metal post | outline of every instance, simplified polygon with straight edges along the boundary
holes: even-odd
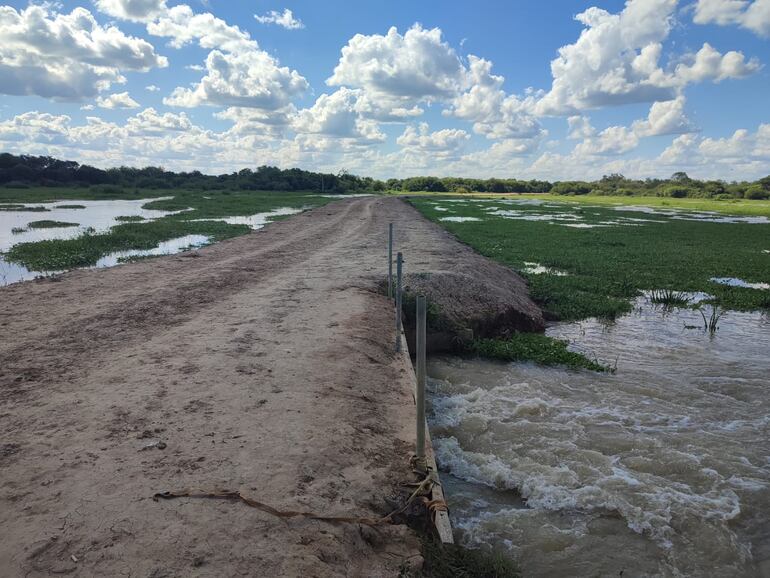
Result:
[[[393,238],[393,223],[389,223],[388,252],[388,297],[392,299],[393,297],[393,290],[392,267],[392,260]]]
[[[418,296],[416,307],[416,363],[417,385],[416,400],[417,410],[416,461],[418,468],[425,468],[425,430],[426,426],[425,413],[426,360],[426,300],[425,296]]]
[[[396,296],[396,333],[395,352],[401,352],[401,335],[402,313],[402,275],[403,257],[401,252],[397,252],[397,273]]]

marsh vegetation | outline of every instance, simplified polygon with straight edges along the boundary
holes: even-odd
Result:
[[[49,201],[42,205],[33,205],[35,212],[47,211],[53,218],[45,220],[31,220],[25,209],[30,205],[12,204],[13,211],[0,216],[0,225],[8,228],[0,233],[0,265],[4,265],[6,283],[31,277],[32,272],[57,272],[79,267],[105,266],[163,253],[154,250],[162,246],[173,252],[184,248],[178,241],[192,238],[210,243],[245,234],[271,221],[302,210],[330,202],[331,197],[306,193],[236,191],[186,191],[164,192],[162,197],[157,190],[142,190],[126,199],[84,199],[81,204],[63,204]],[[103,197],[102,192],[92,191],[90,195],[82,195],[79,189],[17,190],[15,199],[22,200],[29,194],[37,200],[53,191],[61,198]],[[80,224],[56,219],[74,211],[78,207],[77,213]]]

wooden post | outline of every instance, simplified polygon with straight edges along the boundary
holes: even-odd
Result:
[[[388,252],[388,297],[392,299],[393,295],[392,263],[393,261],[392,257],[393,241],[393,223],[389,223]]]
[[[425,412],[426,361],[426,297],[421,295],[417,297],[416,308],[416,372],[417,382],[416,403],[417,407],[416,450],[416,459],[417,467],[426,470],[425,445],[425,431],[426,427]]]
[[[401,252],[397,252],[397,269],[396,300],[396,331],[395,352],[401,352],[401,335],[402,313],[402,277],[403,257]]]

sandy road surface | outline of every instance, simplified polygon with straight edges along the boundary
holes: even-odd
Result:
[[[378,516],[390,509],[385,500],[408,478],[414,428],[409,359],[392,352],[394,333],[391,304],[372,289],[386,270],[386,222],[398,222],[399,248],[406,252],[410,268],[451,266],[460,245],[397,199],[365,198],[340,201],[196,252],[100,270],[71,272],[58,280],[16,284],[0,290],[0,576],[43,576],[55,574],[160,578],[168,576],[393,576],[404,562],[420,558],[417,540],[403,525],[372,529],[357,525],[278,519],[240,503],[186,498],[155,503],[154,492],[190,487],[235,489],[278,508],[341,515]]]

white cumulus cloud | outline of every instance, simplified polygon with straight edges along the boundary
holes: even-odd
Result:
[[[551,88],[538,102],[535,111],[542,115],[574,114],[583,110],[630,103],[663,101],[675,98],[687,84],[706,81],[718,82],[727,78],[742,78],[757,71],[761,65],[754,59],[747,60],[741,52],[732,51],[722,54],[707,43],[694,54],[685,56],[673,71],[664,70],[660,65],[663,43],[672,28],[677,0],[628,0],[620,13],[614,14],[594,6],[577,15],[576,19],[585,26],[576,42],[560,48],[558,57],[550,63],[553,80]]]
[[[397,144],[411,152],[445,156],[454,156],[470,137],[466,131],[459,129],[443,129],[431,132],[427,123],[420,123],[418,127],[407,126],[403,134],[398,137]]]
[[[129,36],[113,26],[102,27],[85,8],[75,8],[70,14],[61,14],[54,11],[53,5],[31,5],[20,11],[8,6],[0,6],[0,93],[15,95],[36,95],[48,98],[76,100],[91,96],[109,88],[114,83],[124,83],[125,79],[121,72],[125,70],[145,72],[153,68],[167,66],[167,59],[157,54],[153,46],[145,40]]]
[[[576,146],[574,150],[575,154],[581,156],[604,155],[617,155],[625,153],[637,147],[639,142],[639,137],[630,128],[623,126],[612,126],[592,136],[588,137]]]
[[[214,50],[209,53],[205,63],[206,75],[191,88],[177,87],[170,96],[164,99],[164,104],[181,107],[195,107],[203,105],[247,107],[259,108],[267,110],[277,110],[287,105],[291,99],[304,92],[309,87],[306,79],[296,72],[286,67],[280,67],[274,58],[262,50],[249,50],[237,53],[231,53]]]
[[[693,132],[696,130],[685,114],[684,108],[685,104],[685,96],[680,96],[673,100],[652,103],[647,119],[635,121],[632,126],[633,131],[639,136],[649,136],[686,133]]]
[[[97,105],[101,108],[110,109],[128,109],[140,107],[139,103],[132,99],[127,91],[120,93],[116,93],[103,97],[98,97],[96,101]]]
[[[321,94],[312,107],[299,111],[293,123],[292,127],[297,133],[322,135],[328,137],[353,139],[361,143],[371,143],[384,141],[385,137],[374,120],[363,117],[358,110],[358,102],[360,91],[343,87],[331,94]]]
[[[147,22],[162,14],[167,10],[165,0],[95,0],[95,4],[98,10],[116,18],[140,22]]]
[[[770,0],[696,0],[693,21],[698,24],[737,25],[752,31],[758,35],[766,37],[770,36]]]
[[[303,23],[298,19],[295,18],[292,11],[287,8],[282,13],[274,10],[264,15],[253,15],[258,22],[265,24],[275,24],[289,30],[300,29],[305,27]]]
[[[464,68],[456,53],[442,38],[442,31],[437,28],[426,30],[416,23],[402,35],[392,26],[385,35],[354,35],[342,49],[341,57],[331,77],[325,82],[330,86],[344,86],[363,89],[372,99],[380,99],[391,107],[411,109],[417,102],[445,99],[455,95],[464,83]]]
[[[731,78],[741,78],[751,75],[760,69],[760,62],[756,59],[751,59],[747,61],[741,52],[732,51],[722,54],[706,42],[699,51],[687,59],[688,61],[677,65],[673,76],[676,83],[681,85],[709,80],[717,82]]]
[[[473,131],[492,139],[521,138],[531,138],[539,136],[542,131],[541,125],[531,113],[534,103],[533,96],[521,99],[513,95],[507,95],[502,88],[504,81],[504,77],[491,74],[492,62],[470,55],[467,79],[470,88],[452,99],[451,106],[443,114],[473,122]]]

